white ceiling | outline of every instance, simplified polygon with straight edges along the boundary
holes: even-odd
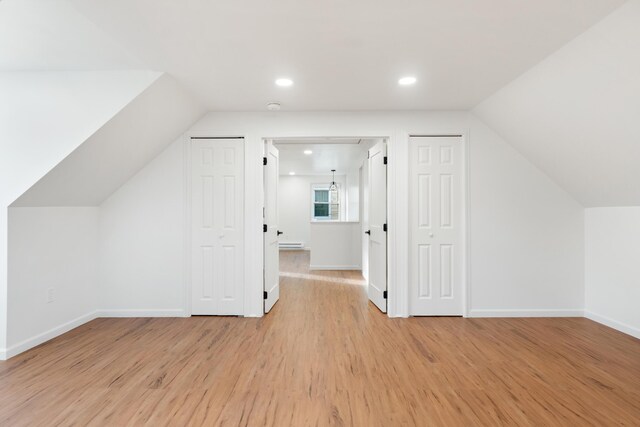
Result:
[[[171,0],[70,0],[79,10],[151,69],[168,72],[203,101],[210,110],[259,111],[270,101],[281,101],[284,110],[469,109],[592,25],[621,4],[624,0],[408,0],[392,2],[317,0],[192,0],[187,2]],[[410,74],[419,78],[415,87],[398,87],[397,78]],[[290,76],[296,85],[285,89],[273,86],[274,78]]]
[[[477,107],[474,112],[555,181],[585,206],[607,206],[640,205],[640,1],[635,0],[627,3],[608,17],[561,49]]]
[[[167,71],[179,85],[200,99],[207,109],[219,111],[264,111],[267,102],[280,101],[284,111],[307,110],[466,110],[470,108],[536,165],[586,206],[640,205],[640,152],[638,118],[640,114],[640,0],[413,0],[397,2],[286,0],[190,0],[186,2],[167,0],[1,0],[0,5],[0,70],[93,70],[140,69]],[[312,159],[284,152],[281,172],[324,173],[330,169],[349,170],[352,156],[327,146],[315,148]],[[414,74],[419,80],[414,87],[398,87],[397,78]],[[274,86],[275,77],[291,77],[296,83],[288,89]]]
[[[366,139],[342,139],[339,144],[334,140],[299,140],[288,140],[283,142],[273,141],[279,150],[280,174],[287,175],[292,171],[297,175],[331,175],[331,169],[336,169],[336,174],[341,175],[358,170],[366,156],[367,151],[374,141]],[[304,154],[304,150],[313,150],[311,155]]]
[[[31,70],[109,70],[146,68],[143,63],[117,43],[114,38],[104,32],[79,12],[66,0],[2,0],[0,4],[0,70],[6,71]]]

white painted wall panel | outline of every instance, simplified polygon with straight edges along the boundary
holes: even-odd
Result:
[[[30,347],[37,343],[38,336],[45,335],[69,323],[83,323],[91,318],[96,309],[96,272],[98,231],[98,208],[92,207],[54,208],[9,208],[9,281],[11,285],[8,295],[8,350],[25,346]],[[48,302],[48,291],[53,289],[53,301]]]
[[[323,184],[330,183],[332,179],[331,175],[324,176],[306,175],[297,175],[293,176],[281,175],[279,179],[279,191],[278,195],[279,211],[278,210],[279,219],[278,224],[280,229],[284,234],[280,236],[280,242],[303,242],[306,249],[310,248],[311,196],[311,188],[314,183]],[[340,196],[343,203],[341,210],[344,212],[345,188],[345,175],[336,175],[336,182],[340,187]]]
[[[359,222],[323,222],[321,223],[312,223],[310,229],[311,244],[310,247],[310,263],[311,269],[350,269],[359,270],[361,267],[362,253],[362,246],[360,233],[361,227]]]
[[[587,317],[640,338],[640,206],[634,207],[594,208],[585,210],[586,256],[586,289],[585,308]]]
[[[183,147],[181,139],[171,145],[110,197],[100,207],[99,230],[100,235],[99,254],[99,309],[116,314],[155,313],[181,315],[185,304],[184,284],[185,202]]]
[[[6,347],[8,274],[7,257],[7,207],[39,179],[54,167],[80,144],[157,78],[161,75],[155,71],[121,71],[2,72],[0,76],[0,154],[0,352]]]

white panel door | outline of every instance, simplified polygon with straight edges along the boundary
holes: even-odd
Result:
[[[191,139],[191,157],[192,181],[191,196],[192,226],[191,245],[192,315],[243,315],[243,302],[244,280],[243,262],[244,216],[243,212],[244,182],[244,139]]]
[[[386,230],[387,216],[387,187],[386,144],[383,140],[369,150],[369,174],[368,187],[369,191],[368,204],[369,209],[368,222],[369,226],[366,232],[369,236],[369,269],[368,292],[369,299],[383,312],[387,312],[387,234]]]
[[[410,315],[462,315],[463,240],[462,217],[462,139],[458,137],[411,137],[410,143]]]
[[[264,303],[264,309],[265,313],[269,312],[279,298],[279,252],[278,207],[279,152],[277,148],[273,146],[272,142],[268,141],[265,145],[265,155],[266,163],[264,167],[264,224],[266,227],[264,233],[264,290],[265,294]]]

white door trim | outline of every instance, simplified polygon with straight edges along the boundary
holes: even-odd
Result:
[[[322,134],[296,135],[288,134],[264,136],[260,137],[260,146],[267,140],[273,140],[290,139],[295,140],[329,138],[347,138],[384,139],[387,144],[388,163],[387,168],[387,204],[388,230],[387,258],[388,262],[387,279],[388,298],[387,303],[387,316],[392,317],[408,317],[408,263],[406,259],[408,252],[408,234],[403,234],[397,230],[397,227],[407,227],[406,221],[398,221],[397,207],[393,202],[393,195],[404,187],[398,185],[397,178],[403,175],[395,170],[403,171],[403,166],[396,166],[396,160],[397,152],[402,152],[401,144],[406,152],[408,145],[408,139],[402,144],[403,138],[401,133],[394,136],[390,132],[385,137],[385,132],[377,133],[363,132],[346,134],[339,132]],[[262,222],[262,210],[264,193],[263,176],[260,172],[259,184],[256,188],[259,192],[254,199],[260,199],[259,217]],[[262,298],[263,294],[263,281],[254,289],[254,283],[248,283],[247,292],[254,293]],[[262,252],[262,237],[261,233],[255,244],[259,246]],[[257,163],[262,161],[262,151],[260,156],[254,159]],[[404,180],[405,188],[408,183],[408,175]],[[260,262],[260,272],[263,268],[263,262]],[[259,259],[263,259],[261,251]],[[408,158],[405,154],[405,164]],[[244,182],[249,182],[247,177]],[[249,227],[246,232],[249,234]],[[397,159],[401,159],[398,155]]]
[[[343,130],[333,132],[322,129],[324,137],[339,135],[348,138],[383,138],[387,140],[388,165],[387,173],[388,185],[388,288],[389,292],[388,313],[389,317],[408,317],[409,313],[409,237],[408,223],[409,201],[407,190],[409,181],[409,139],[411,135],[462,135],[464,160],[464,182],[465,266],[463,291],[465,292],[463,316],[468,316],[471,295],[470,290],[470,269],[469,244],[470,236],[468,207],[469,130],[460,128],[446,129],[401,129],[400,128],[363,129],[345,134]],[[306,138],[318,138],[318,132],[311,131],[307,134],[292,133],[285,130],[274,132],[275,136],[264,133],[239,132],[237,130],[188,132],[185,136],[185,176],[190,175],[188,161],[190,157],[188,140],[194,136],[231,137],[243,136],[245,141],[245,305],[245,317],[263,317],[263,255],[262,234],[263,176],[262,169],[263,145],[265,139]],[[185,316],[191,316],[190,300],[191,302],[189,269],[190,263],[189,249],[190,211],[185,211],[185,260],[184,264]],[[185,210],[190,209],[190,184],[185,179]]]
[[[410,146],[410,137],[418,137],[457,136],[461,138],[463,162],[462,173],[462,193],[463,207],[462,211],[463,253],[462,291],[463,295],[463,304],[462,311],[463,317],[469,317],[471,304],[470,277],[470,254],[469,199],[470,177],[469,170],[469,130],[462,130],[450,129],[436,132],[432,131],[422,131],[406,132],[405,136],[406,140],[407,155],[406,162],[406,169],[407,189],[408,187],[411,172],[409,165],[408,151]],[[407,226],[407,247],[409,239],[409,231]],[[410,206],[407,199],[407,215],[409,212]],[[407,274],[409,271],[409,265],[407,261]],[[409,300],[409,295],[407,295],[407,305]]]
[[[244,172],[245,178],[244,189],[244,209],[243,213],[245,225],[244,238],[244,260],[245,270],[243,291],[245,303],[244,308],[244,314],[246,317],[246,299],[248,291],[247,259],[248,245],[250,242],[250,234],[246,228],[247,222],[247,198],[248,200],[246,177],[247,179],[248,155],[247,151],[248,146],[246,137],[233,132],[224,133],[214,132],[189,132],[183,135],[183,171],[184,217],[183,230],[184,242],[183,249],[184,253],[183,266],[183,317],[188,317],[192,316],[192,301],[191,264],[192,260],[191,229],[192,223],[191,219],[192,209],[192,182],[191,175],[192,171],[191,152],[191,139],[196,138],[239,139],[243,139],[245,152],[245,168]]]

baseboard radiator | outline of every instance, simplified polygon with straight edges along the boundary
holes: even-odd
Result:
[[[304,243],[302,242],[280,242],[279,245],[279,249],[284,250],[289,250],[304,249]]]

